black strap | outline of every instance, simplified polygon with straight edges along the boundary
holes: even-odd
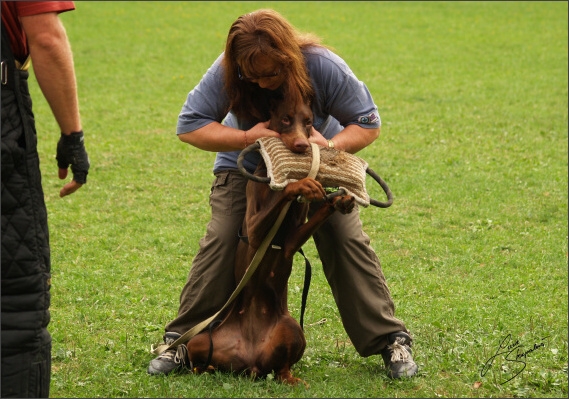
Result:
[[[211,322],[208,327],[208,331],[210,342],[208,357],[205,363],[201,365],[195,364],[193,364],[190,359],[190,367],[192,371],[196,368],[199,369],[203,369],[203,371],[206,371],[211,362],[213,354],[213,342],[212,335],[213,331],[217,325],[219,325],[222,321],[222,319],[218,319]]]
[[[216,326],[222,322],[222,319],[218,319],[210,323],[209,328],[210,347],[209,348],[208,358],[203,368],[204,368],[205,371],[210,364],[212,359],[213,353],[213,343],[212,334],[213,330]]]
[[[298,252],[304,257],[305,261],[305,276],[302,295],[301,304],[301,308],[300,321],[299,323],[302,329],[304,330],[303,326],[304,316],[307,300],[308,293],[311,280],[311,265],[308,259],[305,255],[301,247]]]

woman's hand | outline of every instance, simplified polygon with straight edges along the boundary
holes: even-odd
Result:
[[[324,147],[328,147],[327,139],[319,132],[313,127],[312,128],[311,135],[309,138],[309,142],[311,142]]]
[[[264,137],[280,137],[280,134],[270,129],[269,128],[270,120],[265,122],[260,122],[247,131],[245,131],[245,147],[246,147],[252,144],[258,139]]]

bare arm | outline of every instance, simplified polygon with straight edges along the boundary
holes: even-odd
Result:
[[[79,110],[76,79],[72,53],[65,29],[56,12],[50,12],[31,16],[21,17],[21,23],[27,37],[34,73],[41,89],[63,134],[68,137],[73,132],[82,132],[82,128]],[[85,182],[84,178],[78,179],[82,183],[75,181],[75,172],[81,172],[85,177],[89,167],[89,161],[85,152],[79,169],[79,165],[73,164],[71,168],[78,167],[74,172],[74,179],[66,184],[60,191],[61,197],[74,193]],[[68,167],[59,167],[59,179],[66,179],[68,172]]]
[[[260,122],[248,131],[240,130],[225,126],[217,122],[213,122],[203,127],[191,132],[180,134],[178,136],[180,140],[203,150],[215,152],[242,150],[247,146],[253,144],[258,138],[265,137],[279,137],[279,134],[268,128],[269,122]]]
[[[78,104],[77,87],[72,54],[65,29],[57,14],[53,12],[24,17],[21,18],[22,27],[27,35],[34,73],[44,96],[49,104],[62,133],[67,134],[82,130]]]
[[[358,125],[353,124],[348,126],[340,132],[333,138],[334,148],[354,154],[369,145],[379,137],[380,132],[380,128],[371,129],[363,128]],[[323,137],[320,133],[313,129],[310,141],[322,146],[328,146],[327,139]]]

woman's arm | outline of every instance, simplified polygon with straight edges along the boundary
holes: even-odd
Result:
[[[180,140],[203,150],[217,152],[241,150],[252,144],[260,137],[279,137],[278,133],[268,129],[269,122],[260,122],[252,128],[246,131],[225,126],[218,122],[212,121],[212,122],[191,132],[178,134]]]
[[[358,125],[353,124],[349,125],[333,137],[331,141],[332,141],[335,149],[345,151],[354,154],[366,147],[379,137],[380,132],[380,128],[363,128]],[[328,140],[313,128],[313,129],[310,141],[315,143],[321,146],[328,147]]]

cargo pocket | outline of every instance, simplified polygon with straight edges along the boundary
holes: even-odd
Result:
[[[212,210],[212,214],[216,213],[221,212],[227,215],[231,214],[231,207],[228,208],[225,199],[229,191],[227,187],[228,183],[229,171],[224,171],[216,174],[214,181],[210,190],[209,203]]]

